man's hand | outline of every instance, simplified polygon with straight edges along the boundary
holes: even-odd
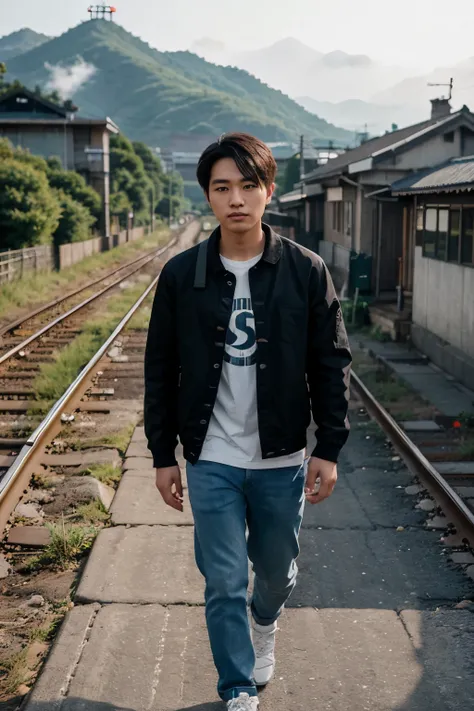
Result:
[[[315,504],[319,503],[331,495],[337,480],[337,466],[335,463],[314,457],[310,457],[308,464],[305,486],[305,492],[306,500],[311,504]],[[319,491],[314,492],[317,488],[316,481],[319,477]]]
[[[165,503],[171,507],[179,511],[183,512],[183,492],[180,468],[176,465],[171,467],[159,468],[156,469],[156,485]]]

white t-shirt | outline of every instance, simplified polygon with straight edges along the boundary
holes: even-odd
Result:
[[[235,275],[236,279],[232,313],[226,337],[224,360],[216,401],[201,454],[200,459],[248,469],[267,469],[302,465],[304,458],[304,450],[282,457],[262,459],[258,428],[256,377],[256,356],[257,348],[254,317],[251,300],[248,272],[260,259],[261,254],[247,261],[236,261],[221,257],[224,268]]]

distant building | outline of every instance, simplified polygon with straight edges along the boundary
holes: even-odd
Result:
[[[65,169],[73,170],[84,176],[88,184],[98,192],[103,201],[103,217],[99,227],[104,235],[110,234],[109,189],[109,139],[111,134],[117,134],[120,130],[110,118],[89,118],[76,114],[76,107],[72,110],[42,98],[26,89],[20,88],[9,91],[0,97],[0,137],[8,138],[14,146],[26,148],[33,154],[48,158],[53,156],[58,157]]]

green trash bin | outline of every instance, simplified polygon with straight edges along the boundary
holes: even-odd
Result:
[[[351,254],[350,262],[349,285],[350,294],[353,295],[358,287],[360,293],[368,294],[371,290],[372,257],[364,253],[357,253],[353,251]]]

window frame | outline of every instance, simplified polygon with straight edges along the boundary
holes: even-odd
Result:
[[[415,246],[421,246],[423,258],[434,259],[461,266],[474,268],[474,204],[465,204],[428,203],[417,206],[415,226]],[[460,261],[463,252],[464,228],[466,221],[463,215],[468,210],[472,215],[472,245],[470,262]],[[452,234],[453,216],[454,212],[459,214],[459,224],[457,238],[456,259],[451,258],[453,255],[451,251],[451,240],[455,238]],[[443,210],[448,212],[447,232],[443,230],[444,240],[444,249],[440,250],[440,214]],[[427,227],[427,213],[432,210],[436,210],[436,230],[430,230],[429,235],[434,234],[434,238],[428,238]],[[419,209],[423,209],[423,230],[419,229]],[[431,254],[427,252],[428,245],[433,245],[433,250]],[[422,231],[422,240],[418,238]]]

